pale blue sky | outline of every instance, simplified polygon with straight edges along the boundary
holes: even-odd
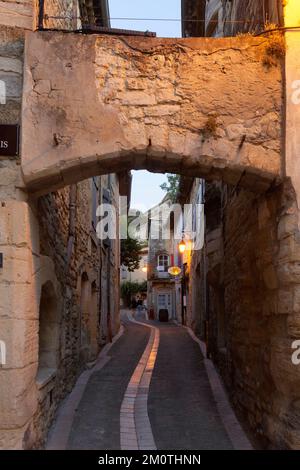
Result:
[[[111,26],[117,28],[156,32],[159,37],[181,37],[181,0],[109,0],[109,4],[111,21]],[[137,18],[152,19],[157,18],[178,19],[179,21],[174,22],[160,21],[151,21],[147,20],[143,21],[114,20],[114,18]]]
[[[181,37],[181,0],[109,0],[109,4],[111,21],[111,26],[116,28],[156,32],[158,37]],[[146,171],[133,171],[133,178],[131,207],[139,209],[143,208],[148,209],[154,206],[160,202],[165,194],[159,187],[166,179],[165,175],[150,173]],[[176,22],[160,21],[151,21],[145,19],[153,19],[157,18],[177,19],[180,20]],[[145,20],[141,21],[137,20],[117,20],[113,18],[144,18]]]
[[[147,210],[159,203],[162,200],[166,193],[160,189],[160,184],[167,180],[165,175],[153,173],[146,171],[133,171],[132,173],[133,177],[132,184],[131,207],[142,211]]]

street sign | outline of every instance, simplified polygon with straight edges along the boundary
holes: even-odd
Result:
[[[17,156],[19,152],[19,125],[4,125],[0,124],[0,156]]]

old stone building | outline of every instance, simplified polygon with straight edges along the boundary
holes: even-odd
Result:
[[[1,274],[0,338],[6,342],[7,360],[0,370],[0,448],[34,448],[42,446],[58,405],[67,393],[71,391],[78,376],[87,364],[95,360],[102,345],[109,341],[119,331],[119,240],[99,240],[96,233],[97,224],[96,209],[103,202],[112,204],[119,213],[119,194],[128,195],[130,183],[127,172],[119,175],[113,174],[93,177],[38,198],[31,198],[19,188],[20,172],[20,159],[13,156],[2,156],[0,161],[1,231],[1,251],[6,269]],[[5,91],[0,107],[0,124],[20,124],[23,87],[24,42],[26,31],[34,29],[39,18],[32,2],[2,2],[0,8],[0,79]],[[78,6],[76,1],[46,2],[44,4],[45,28],[76,29],[81,21],[68,18],[71,12],[85,21],[86,12],[101,15],[106,2],[100,2],[95,11],[83,2]],[[5,234],[9,226],[13,232],[12,249],[18,252],[18,262],[14,265],[11,253],[6,250]],[[108,26],[108,10],[104,9],[102,26]],[[48,93],[43,82],[36,89],[38,94]],[[29,251],[33,250],[33,264],[27,263]],[[12,282],[17,282],[16,291],[9,290]],[[11,399],[11,391],[15,389],[15,400]],[[52,17],[63,16],[67,19],[57,19]],[[78,15],[80,10],[85,12],[83,16]]]
[[[167,195],[159,205],[151,209],[149,216],[149,249],[147,271],[148,291],[147,296],[148,310],[157,320],[159,317],[159,311],[162,309],[168,310],[169,319],[176,318],[175,282],[173,277],[169,274],[169,268],[174,265],[173,247],[174,241],[172,237],[167,235],[170,225],[169,219],[163,216],[165,207],[167,212],[172,203]]]
[[[177,288],[176,293],[177,317],[179,322],[183,322],[191,328],[204,339],[206,338],[205,310],[206,294],[203,279],[203,275],[205,268],[203,257],[204,229],[205,224],[204,215],[204,203],[205,181],[199,178],[185,177],[181,177],[178,192],[177,201],[182,207],[182,213],[188,213],[190,218],[190,222],[182,223],[183,239],[185,246],[182,254],[180,256],[178,240],[174,244],[174,255],[177,259],[181,269],[181,273],[176,281]]]

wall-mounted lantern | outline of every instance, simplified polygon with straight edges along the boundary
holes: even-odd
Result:
[[[179,251],[181,254],[185,254],[184,253],[186,249],[186,244],[184,240],[185,239],[182,239],[178,246]]]

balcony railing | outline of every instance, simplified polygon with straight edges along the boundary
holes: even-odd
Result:
[[[156,269],[158,268],[154,268],[150,273],[149,271],[149,275],[148,279],[156,280],[160,279],[163,280],[168,280],[172,277],[169,273],[168,271],[160,271]]]

